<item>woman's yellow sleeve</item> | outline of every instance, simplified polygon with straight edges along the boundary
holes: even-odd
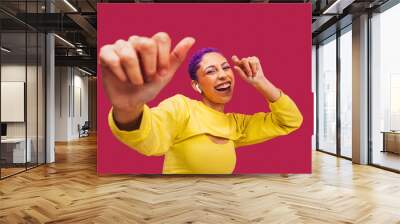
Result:
[[[235,146],[237,147],[259,143],[276,137],[289,134],[301,126],[303,118],[301,113],[294,102],[290,98],[290,97],[282,93],[282,96],[277,101],[268,104],[272,112],[266,113],[260,112],[252,115],[234,114],[238,130],[243,136],[235,141]]]
[[[131,148],[144,155],[151,156],[157,156],[165,154],[169,149],[178,133],[179,130],[182,130],[188,115],[188,109],[184,100],[184,96],[180,95],[176,95],[169,98],[160,103],[157,107],[150,108],[145,104],[139,129],[131,131],[120,130],[117,126],[113,118],[112,109],[110,111],[108,117],[108,123],[112,132],[117,139]]]

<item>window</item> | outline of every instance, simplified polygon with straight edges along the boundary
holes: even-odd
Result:
[[[351,25],[343,30],[340,39],[340,145],[340,154],[345,157],[352,158],[352,34]]]
[[[318,46],[318,53],[318,114],[318,143],[317,148],[320,150],[332,153],[336,153],[336,83],[336,36],[334,35],[326,41]]]
[[[400,20],[400,4],[399,4],[379,14],[374,14],[371,20],[371,97],[370,101],[371,107],[371,128],[372,148],[371,159],[373,164],[397,170],[400,170],[400,105],[399,101],[400,91],[400,65],[399,61],[400,55],[400,31],[397,26]]]

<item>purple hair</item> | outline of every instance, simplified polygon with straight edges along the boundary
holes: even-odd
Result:
[[[212,48],[208,47],[207,48],[203,48],[195,52],[193,56],[191,58],[189,62],[188,71],[192,80],[197,80],[197,74],[196,74],[199,67],[199,63],[200,63],[204,55],[211,52],[215,52],[219,53],[219,52],[216,48]]]

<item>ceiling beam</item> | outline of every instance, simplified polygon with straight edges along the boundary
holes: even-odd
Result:
[[[354,2],[356,0],[336,0],[325,9],[322,14],[342,14],[345,8],[346,8]]]
[[[91,38],[96,39],[97,37],[97,32],[96,28],[93,27],[82,15],[78,14],[68,14],[67,16],[83,29]]]
[[[95,57],[87,56],[55,56],[55,65],[58,66],[76,66],[87,67],[94,71],[96,70],[97,60]]]

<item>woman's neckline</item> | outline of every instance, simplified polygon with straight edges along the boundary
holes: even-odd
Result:
[[[217,114],[226,116],[226,113],[224,112],[219,111],[207,105],[202,101],[198,101],[199,104],[203,107],[212,112]]]

